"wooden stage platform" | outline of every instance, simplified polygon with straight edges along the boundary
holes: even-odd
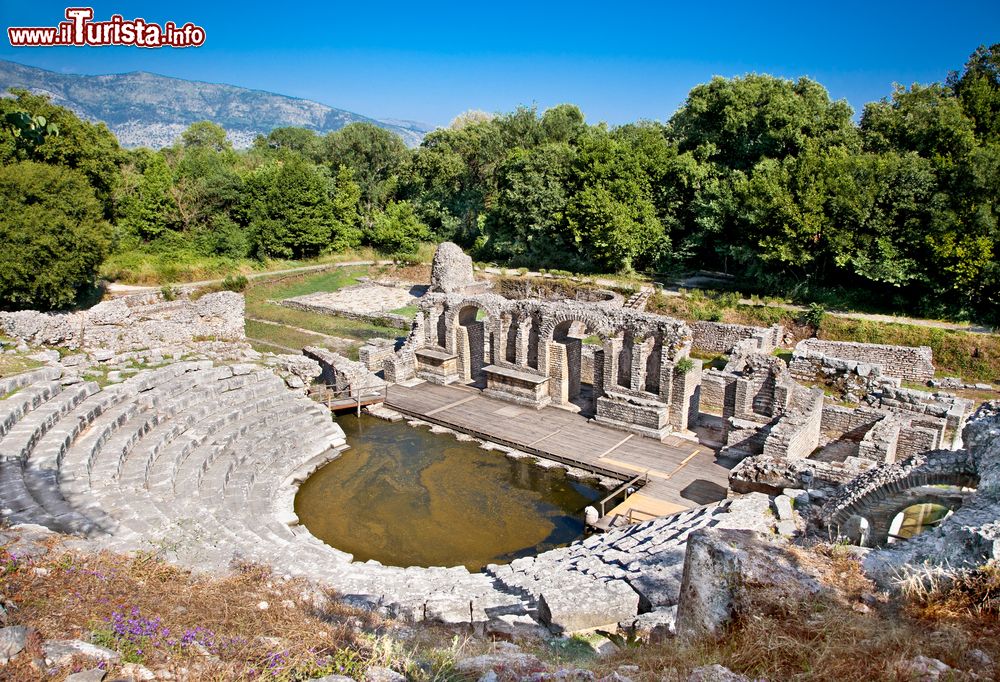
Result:
[[[726,498],[729,469],[711,448],[673,435],[663,442],[602,426],[573,412],[553,407],[537,410],[486,397],[475,387],[450,385],[444,386],[424,382],[412,386],[393,385],[388,388],[385,405],[408,416],[437,424],[538,456],[625,481],[648,471],[648,483],[630,498],[631,504],[619,505],[615,513],[626,514],[629,506],[650,514],[636,517],[643,520]]]

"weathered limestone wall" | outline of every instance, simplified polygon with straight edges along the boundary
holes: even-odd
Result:
[[[888,386],[883,388],[879,406],[886,410],[945,419],[944,443],[947,447],[956,448],[961,446],[961,433],[968,415],[972,412],[973,401],[955,396],[948,393],[931,393],[909,389]]]
[[[322,370],[318,380],[328,386],[332,386],[337,392],[343,392],[343,397],[355,396],[373,391],[381,390],[386,384],[362,363],[353,361],[339,354],[323,348],[307,346],[303,348],[303,355],[318,362]]]
[[[818,447],[823,409],[823,392],[819,389],[808,389],[795,385],[791,390],[791,398],[785,412],[771,429],[764,444],[763,455],[771,457],[793,459],[805,459]]]
[[[391,357],[395,351],[396,341],[392,339],[372,338],[367,341],[366,344],[359,349],[359,361],[366,366],[372,371],[376,372],[382,370],[385,360]]]
[[[934,368],[931,349],[927,346],[915,347],[850,342],[828,341],[817,339],[807,339],[796,345],[796,354],[810,352],[863,363],[880,365],[886,375],[916,382],[924,382],[934,377]]]
[[[784,329],[780,324],[768,328],[706,321],[698,321],[690,324],[693,337],[692,348],[700,352],[709,353],[730,354],[738,343],[749,339],[753,341],[752,347],[757,352],[768,354],[772,353],[780,344],[784,335]]]
[[[700,400],[700,409],[705,412],[720,415],[727,417],[733,415],[735,408],[735,388],[736,376],[719,370],[705,370],[701,377]]]
[[[87,310],[69,313],[44,313],[36,311],[0,312],[0,332],[32,345],[46,344],[76,349],[100,349],[117,353],[159,346],[182,345],[189,342],[210,340],[231,341],[245,341],[243,296],[237,293],[225,291],[205,295],[195,300],[184,296],[168,302],[158,293],[124,297],[102,302]]]
[[[859,440],[873,425],[884,417],[884,413],[874,409],[863,406],[851,408],[834,405],[824,405],[821,420],[821,431],[831,438],[844,438]]]
[[[850,401],[856,402],[877,391],[884,385],[898,385],[899,379],[894,379],[884,376],[881,365],[837,358],[803,348],[801,343],[797,347],[788,368],[791,376],[798,381],[808,384],[821,384],[833,389]]]

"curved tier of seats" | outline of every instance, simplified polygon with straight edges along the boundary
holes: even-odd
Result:
[[[96,383],[62,380],[60,368],[45,368],[0,381],[0,511],[12,523],[36,523],[88,538],[88,542],[116,551],[154,550],[183,565],[211,571],[226,570],[235,559],[268,563],[280,572],[312,578],[329,584],[346,596],[418,619],[428,618],[448,622],[486,622],[490,613],[524,613],[524,600],[486,575],[469,573],[463,568],[394,568],[374,562],[352,562],[352,556],[323,544],[298,523],[293,510],[295,489],[307,473],[336,457],[345,446],[344,434],[326,408],[289,389],[276,374],[253,365],[223,365],[201,362],[180,362],[145,372],[102,390]]]

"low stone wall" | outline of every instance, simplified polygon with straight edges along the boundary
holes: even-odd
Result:
[[[323,371],[319,377],[321,382],[328,386],[332,386],[336,391],[344,393],[341,397],[349,397],[380,390],[385,386],[386,382],[375,375],[362,363],[353,361],[337,353],[321,348],[308,346],[302,349],[305,356],[318,362]]]
[[[821,420],[821,431],[829,437],[836,439],[846,438],[852,440],[860,440],[874,424],[884,417],[884,413],[864,406],[850,408],[834,405],[824,405]]]
[[[397,342],[391,339],[373,338],[367,341],[366,344],[359,349],[359,361],[363,364],[370,370],[374,372],[382,371],[385,360],[389,358],[394,354]]]
[[[158,293],[124,297],[102,302],[87,310],[69,313],[44,313],[36,311],[0,312],[0,332],[33,345],[45,344],[75,349],[97,349],[115,353],[208,340],[245,342],[243,296],[237,293],[226,291],[208,294],[195,300],[184,296],[169,302]]]
[[[276,302],[283,306],[294,309],[346,318],[399,329],[409,329],[412,323],[411,319],[399,314],[387,312],[373,312],[369,313],[340,309],[336,309],[326,306],[293,299],[288,299]]]
[[[803,348],[801,343],[797,347],[788,368],[793,379],[808,384],[819,384],[829,387],[851,402],[858,402],[870,394],[880,389],[883,384],[899,381],[884,376],[880,365],[833,357]]]
[[[915,347],[851,342],[829,341],[817,339],[807,339],[796,345],[796,354],[808,352],[821,354],[826,356],[881,366],[884,374],[915,382],[926,382],[934,376],[934,368],[931,349],[926,346]]]
[[[733,413],[735,405],[735,375],[716,370],[707,370],[703,372],[700,395],[700,407],[702,411],[719,415],[727,416]]]
[[[746,458],[731,470],[729,477],[730,488],[735,493],[748,493],[757,492],[772,495],[782,494],[785,488],[804,488],[832,493],[845,484],[850,482],[863,472],[876,465],[866,460],[851,457],[842,462],[828,462],[805,459],[794,460],[760,455]]]
[[[742,341],[752,340],[754,350],[761,353],[770,354],[778,347],[784,335],[784,330],[781,324],[766,328],[751,326],[703,321],[690,323],[693,336],[692,348],[700,352],[727,354],[731,353],[736,345]]]
[[[881,397],[880,408],[894,412],[902,412],[944,419],[945,423],[944,443],[947,447],[956,448],[961,446],[961,432],[968,417],[971,413],[974,405],[973,401],[946,393],[933,393],[896,387],[884,387]]]

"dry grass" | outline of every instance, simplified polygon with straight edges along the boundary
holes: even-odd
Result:
[[[230,576],[219,579],[190,574],[147,554],[124,557],[110,554],[86,555],[56,550],[40,561],[20,560],[0,549],[0,592],[14,622],[32,627],[39,634],[26,655],[0,670],[3,679],[54,679],[31,667],[31,659],[40,656],[40,639],[79,637],[118,650],[125,662],[140,663],[155,671],[166,671],[187,679],[228,680],[256,679],[292,680],[339,672],[358,676],[376,654],[372,645],[376,638],[363,633],[377,633],[386,625],[370,612],[352,609],[302,581],[284,579],[257,565],[241,565]]]

